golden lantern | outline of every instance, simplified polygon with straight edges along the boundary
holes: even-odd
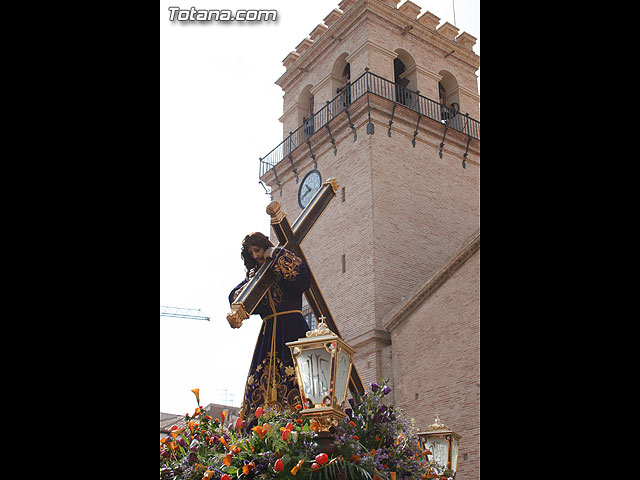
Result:
[[[438,468],[442,470],[444,474],[450,477],[455,477],[455,473],[457,469],[457,460],[459,448],[459,442],[462,436],[454,432],[445,425],[441,423],[439,417],[437,416],[434,423],[428,427],[426,431],[418,432],[419,443],[422,450],[428,450],[427,459],[434,462]]]
[[[329,329],[324,322],[325,317],[321,316],[317,328],[306,333],[306,337],[285,344],[290,348],[294,364],[302,401],[303,409],[301,413],[303,417],[310,417],[318,423],[318,430],[326,432],[340,420],[347,417],[342,408],[346,398],[355,350]]]

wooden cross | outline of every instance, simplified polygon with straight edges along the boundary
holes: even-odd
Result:
[[[306,262],[309,269],[311,279],[309,288],[304,292],[306,299],[316,318],[324,317],[326,325],[337,335],[341,338],[338,328],[307,262],[300,245],[338,191],[338,182],[334,179],[327,179],[295,221],[292,227],[277,201],[273,201],[267,206],[266,211],[271,217],[271,225],[279,242],[277,246],[287,249]],[[236,322],[248,319],[275,280],[275,275],[270,267],[275,259],[271,258],[260,267],[253,278],[249,280],[232,305],[232,310],[227,316],[227,320]],[[364,387],[354,364],[351,373],[349,387],[352,392],[357,391],[360,395],[364,394]]]

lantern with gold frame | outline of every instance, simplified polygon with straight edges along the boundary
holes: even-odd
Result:
[[[462,437],[440,422],[439,416],[436,416],[434,423],[428,427],[426,431],[418,431],[419,444],[422,450],[428,450],[427,459],[434,462],[439,469],[443,470],[444,474],[450,477],[455,477],[455,473],[457,469],[457,462],[459,447],[459,442]]]
[[[346,418],[343,407],[346,398],[355,350],[328,328],[324,321],[325,317],[320,317],[320,322],[315,329],[307,332],[306,337],[286,344],[291,350],[302,401],[303,410],[299,413],[304,417],[308,417],[317,422],[321,431],[328,431],[331,426],[337,424],[339,420]]]

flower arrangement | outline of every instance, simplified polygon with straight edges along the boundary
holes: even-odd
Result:
[[[417,437],[401,409],[385,405],[382,400],[391,390],[384,382],[370,384],[370,389],[363,395],[349,399],[350,408],[344,409],[348,417],[332,429],[337,447],[336,453],[329,457],[313,439],[319,428],[317,422],[301,416],[302,405],[280,412],[267,408],[258,408],[255,413],[259,424],[249,429],[240,418],[232,425],[223,427],[227,411],[220,412],[220,418],[213,418],[205,413],[200,403],[198,388],[193,390],[198,404],[193,415],[185,415],[186,428],[171,427],[169,437],[160,440],[160,480],[247,480],[307,478],[311,479],[380,480],[437,479],[448,480],[436,466],[427,461],[426,452],[420,451]]]

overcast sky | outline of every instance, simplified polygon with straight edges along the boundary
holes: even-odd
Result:
[[[277,120],[283,113],[282,90],[274,83],[285,71],[281,61],[339,4],[339,0],[317,0],[310,2],[295,0],[264,0],[260,1],[202,0],[191,2],[161,0],[160,15],[161,156],[160,161],[160,305],[200,309],[211,318],[211,322],[160,317],[160,412],[181,414],[194,410],[196,403],[191,389],[200,388],[201,404],[219,403],[233,395],[235,405],[239,405],[261,322],[259,316],[253,316],[239,329],[231,329],[225,317],[229,310],[228,293],[245,277],[239,247],[245,235],[253,231],[269,234],[269,217],[264,210],[270,199],[258,181],[259,158],[264,156],[282,141],[282,124]],[[479,0],[415,0],[420,7],[453,24],[455,3],[455,25],[478,39],[473,51],[480,55]],[[230,10],[247,9],[277,10],[277,22],[171,22],[169,7]]]

